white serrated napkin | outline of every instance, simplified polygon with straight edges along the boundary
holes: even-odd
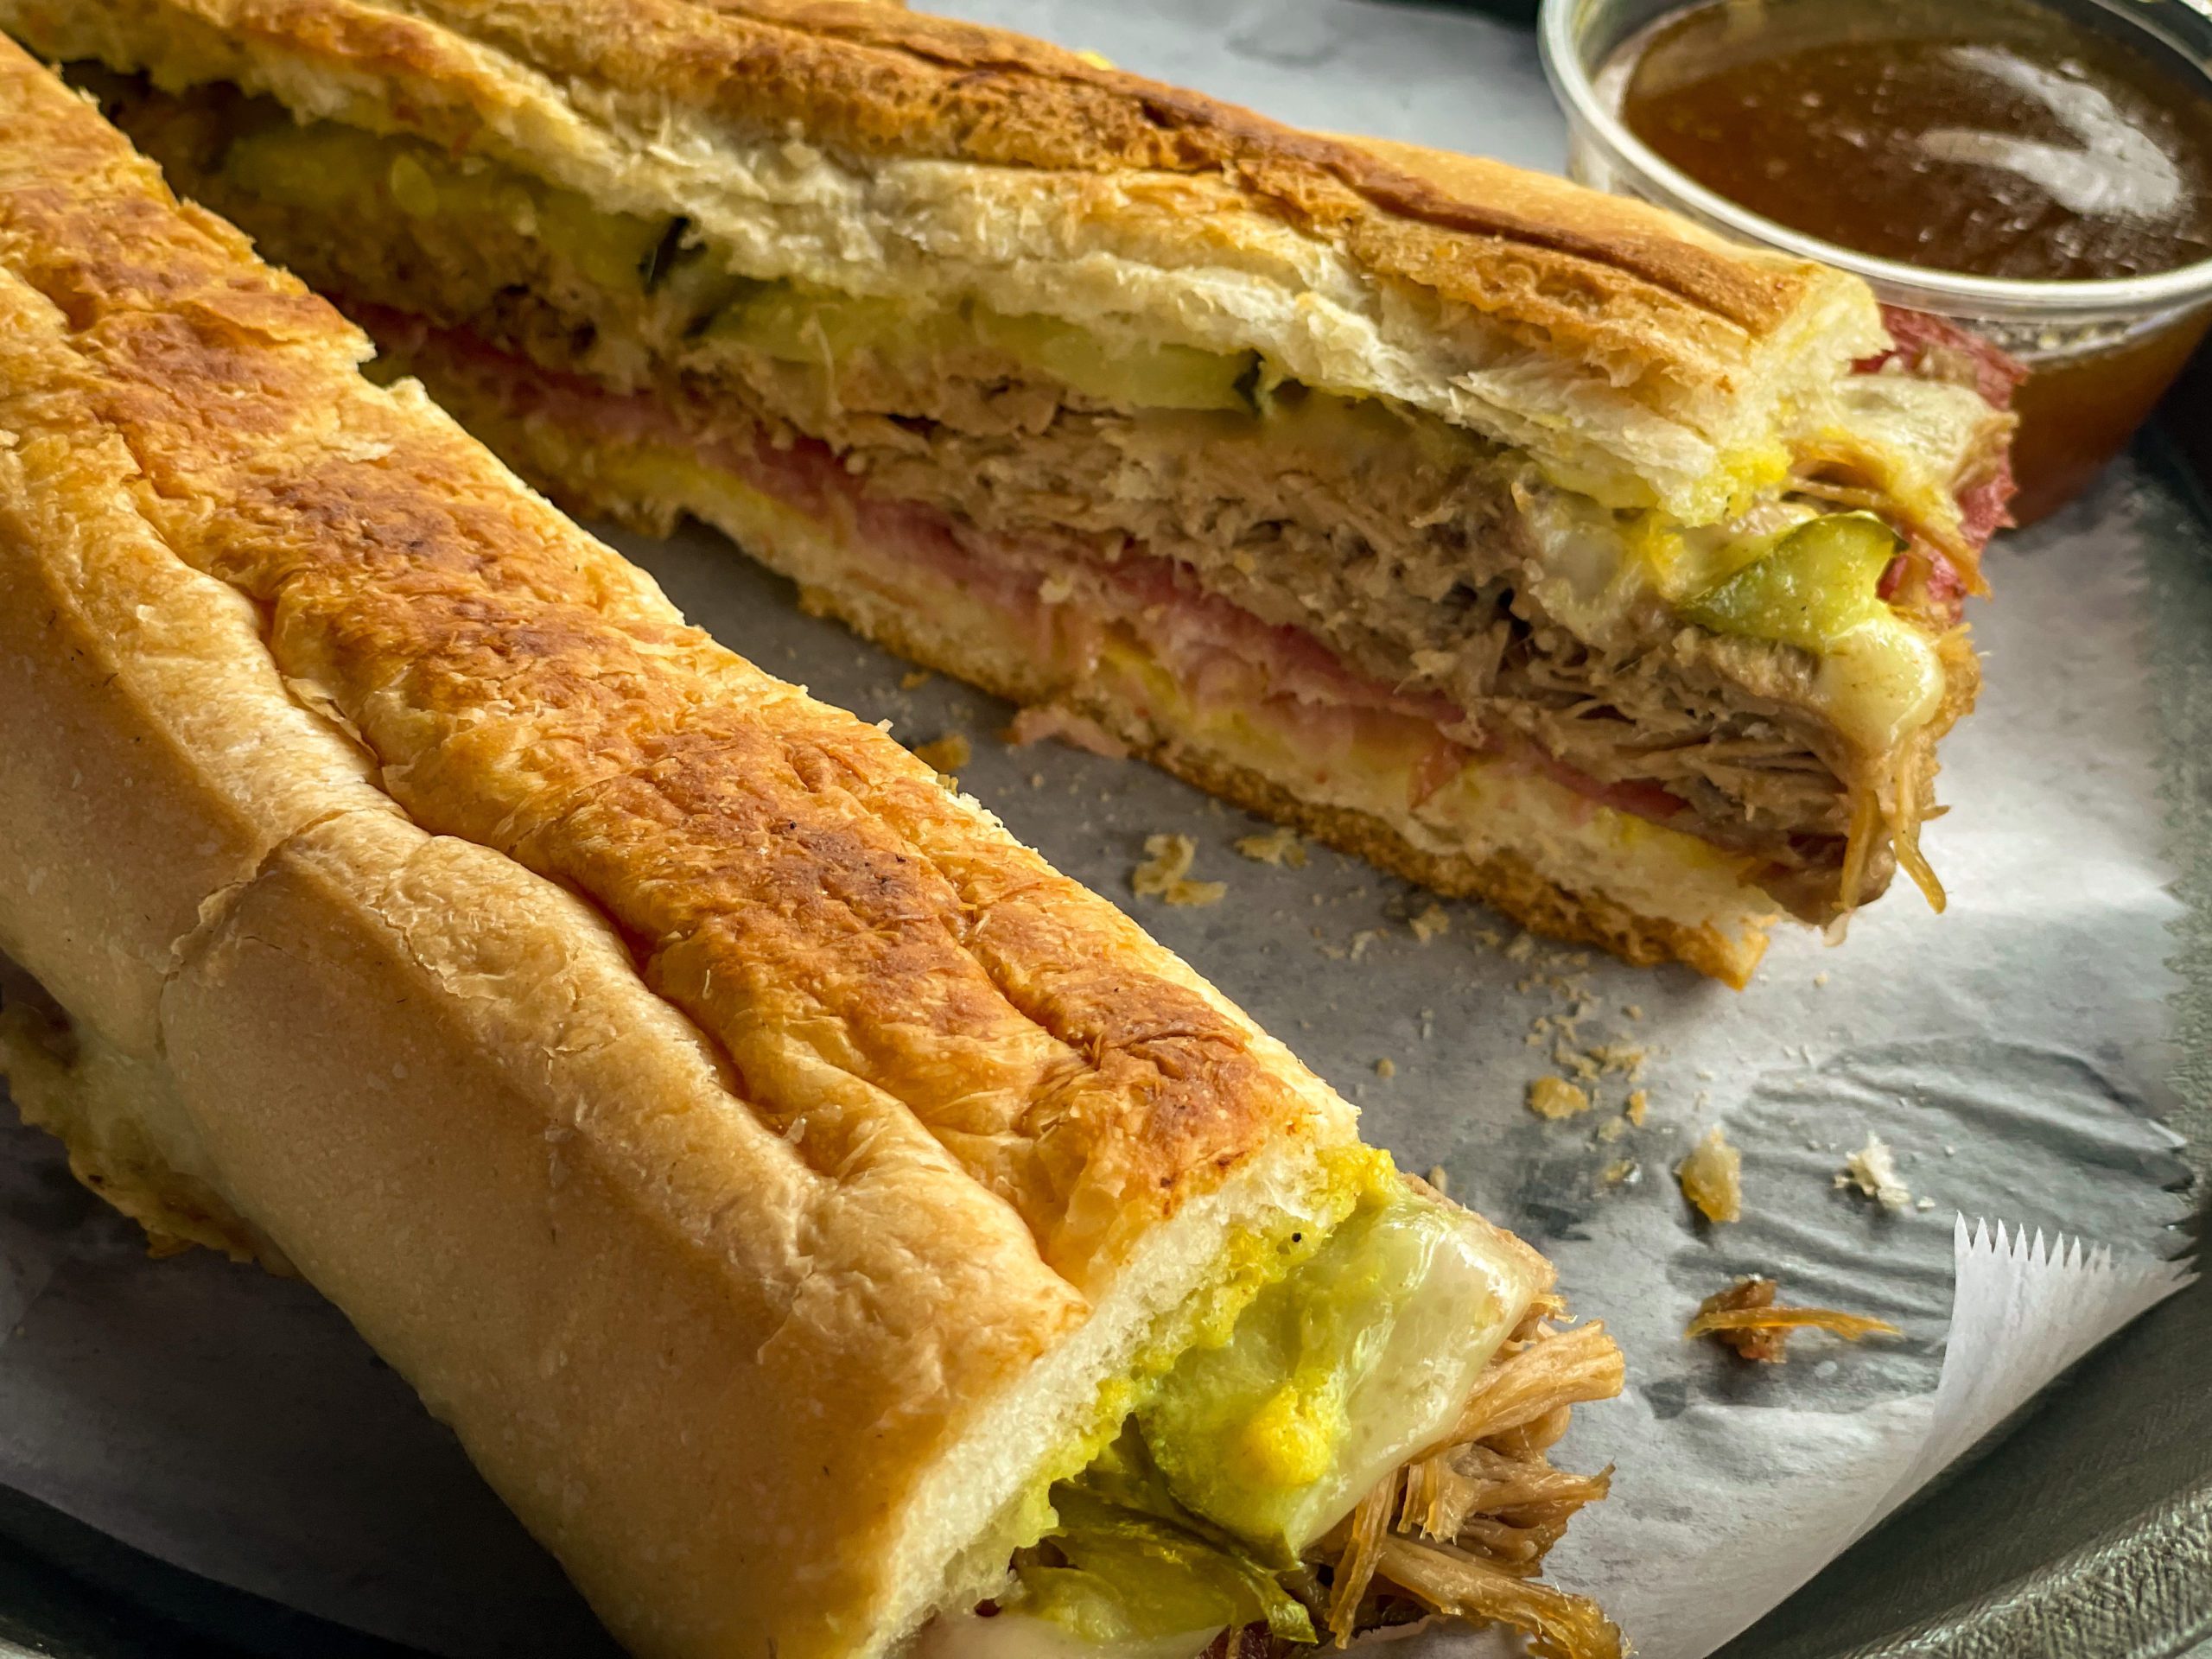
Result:
[[[1841,1415],[1732,1403],[1707,1403],[1651,1427],[1653,1459],[1682,1471],[1726,1470],[1720,1446],[1750,1444],[1768,1464],[1767,1479],[1749,1483],[1725,1471],[1708,1493],[1694,1473],[1656,1503],[1629,1491],[1583,1514],[1556,1557],[1561,1579],[1603,1586],[1604,1601],[1643,1659],[1701,1659],[1772,1609],[2082,1357],[2195,1277],[2190,1262],[2116,1255],[2110,1248],[1959,1217],[1955,1226],[1955,1292],[1940,1382],[1934,1393]],[[1440,1636],[1431,1651],[1470,1659],[1483,1648]],[[1815,1343],[1801,1341],[1792,1364],[1815,1363]],[[1574,1568],[1583,1560],[1605,1563],[1602,1575]]]

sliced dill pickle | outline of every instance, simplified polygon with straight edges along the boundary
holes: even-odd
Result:
[[[1185,410],[1250,410],[1252,377],[1258,363],[1256,353],[1220,353],[1178,344],[1109,340],[1077,325],[1039,315],[1008,315],[977,305],[971,315],[978,339],[1087,396],[1126,407]]]
[[[1265,1622],[1274,1633],[1288,1640],[1312,1642],[1316,1637],[1308,1614],[1266,1568],[1230,1543],[1205,1537],[1171,1519],[1102,1500],[1077,1483],[1057,1487],[1052,1497],[1058,1519],[1050,1539],[1052,1562],[1037,1552],[1025,1552],[1014,1566],[1020,1589],[1013,1605],[1023,1614],[1046,1619],[1091,1642],[1147,1640]]]
[[[1878,596],[1881,573],[1905,544],[1885,523],[1870,514],[1857,512],[1818,518],[1788,533],[1768,554],[1678,607],[1683,619],[1712,630],[1797,646],[1821,658],[1812,694],[1839,731],[1867,753],[1884,753],[1940,709],[1947,681],[1935,643]]]
[[[1883,571],[1905,544],[1894,531],[1870,512],[1826,515],[1800,526],[1781,538],[1764,556],[1682,603],[1677,611],[1685,620],[1716,632],[1774,640],[1821,655],[1833,650],[1847,634],[1890,619],[1889,608],[1876,591]]]

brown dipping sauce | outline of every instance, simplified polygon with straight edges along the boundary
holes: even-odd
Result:
[[[2037,0],[1709,0],[1662,22],[1634,42],[1619,112],[1635,136],[1684,174],[1763,217],[1839,245],[1929,270],[2020,280],[2089,280],[2150,276],[2212,258],[2212,98],[2179,67]],[[2036,370],[2015,402],[2023,423],[2014,447],[2023,523],[2070,498],[2135,429],[2204,330],[2202,313],[2177,324],[2115,334],[2107,349],[2037,351],[2035,340],[2002,340]]]

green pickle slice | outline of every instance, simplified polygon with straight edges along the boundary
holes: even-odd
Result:
[[[1876,590],[1883,571],[1905,543],[1885,523],[1869,512],[1826,515],[1804,524],[1781,538],[1768,554],[1678,607],[1683,619],[1713,631],[1773,640],[1819,654],[1832,651],[1845,637],[1868,626],[1885,624],[1892,614]]]
[[[1090,1641],[1147,1641],[1264,1621],[1278,1637],[1314,1641],[1311,1614],[1280,1579],[1392,1468],[1447,1432],[1481,1370],[1520,1316],[1530,1291],[1497,1256],[1472,1218],[1395,1177],[1370,1192],[1311,1257],[1254,1300],[1221,1344],[1186,1352],[1116,1440],[1084,1472],[1051,1492],[1057,1522],[1043,1544],[1020,1555],[1011,1611],[1043,1619]]]

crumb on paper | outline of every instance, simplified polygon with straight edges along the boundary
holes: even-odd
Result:
[[[1382,929],[1365,929],[1356,931],[1351,937],[1349,952],[1350,958],[1356,962],[1361,960],[1369,948],[1383,935]]]
[[[1847,1156],[1846,1168],[1834,1176],[1834,1185],[1839,1190],[1855,1189],[1864,1196],[1877,1201],[1886,1210],[1900,1212],[1912,1204],[1912,1195],[1897,1170],[1892,1149],[1871,1130],[1863,1147]]]
[[[910,692],[918,690],[928,683],[934,677],[931,671],[916,668],[904,674],[899,682],[900,690]]]
[[[1640,1179],[1640,1167],[1634,1159],[1621,1159],[1607,1166],[1600,1173],[1600,1179],[1605,1185],[1614,1186],[1636,1184]]]
[[[1596,1140],[1601,1143],[1609,1143],[1623,1137],[1626,1133],[1629,1126],[1624,1119],[1620,1117],[1611,1117],[1602,1122],[1596,1133]]]
[[[1033,790],[1044,788],[1046,782],[1045,775],[1041,772],[1033,772],[1028,777],[1029,786]]]
[[[1624,1006],[1623,1013],[1625,1017],[1631,1021],[1640,1022],[1644,1017],[1644,1012],[1640,1005],[1631,1003]]]
[[[972,745],[964,734],[952,732],[916,747],[912,751],[915,757],[943,775],[954,775],[974,758]]]
[[[1205,907],[1219,903],[1226,893],[1226,884],[1217,881],[1192,881],[1186,877],[1196,855],[1196,842],[1190,837],[1183,835],[1157,834],[1148,836],[1143,845],[1147,859],[1131,872],[1132,890],[1140,897],[1158,896],[1172,907]]]
[[[1812,982],[1815,988],[1824,988],[1829,983],[1830,976],[1828,971],[1823,970],[1814,975]]]
[[[1554,1121],[1567,1118],[1589,1109],[1592,1103],[1588,1092],[1561,1077],[1548,1075],[1535,1079],[1528,1086],[1527,1103],[1529,1109],[1539,1116]]]
[[[1786,1343],[1796,1330],[1811,1328],[1826,1330],[1853,1342],[1872,1334],[1899,1335],[1898,1328],[1887,1321],[1825,1308],[1777,1306],[1778,1282],[1770,1278],[1751,1275],[1704,1300],[1685,1331],[1686,1340],[1708,1335],[1746,1360],[1767,1363],[1786,1363]]]
[[[1419,1036],[1422,1041],[1429,1040],[1433,1037],[1434,1025],[1433,1009],[1425,1007],[1419,1010]]]
[[[1449,931],[1452,918],[1440,905],[1432,902],[1421,912],[1409,918],[1408,925],[1419,943],[1425,944],[1433,938]]]
[[[1427,1183],[1440,1197],[1449,1197],[1449,1173],[1443,1166],[1436,1165],[1430,1167],[1425,1178]]]
[[[1394,1078],[1396,1074],[1396,1068],[1393,1060],[1386,1057],[1377,1059],[1373,1065],[1377,1077],[1386,1081]]]
[[[1096,721],[1074,711],[1047,704],[1020,709],[1001,734],[1003,741],[1016,747],[1053,737],[1070,746],[1115,760],[1128,758],[1128,748]]]
[[[1308,855],[1304,842],[1294,830],[1287,826],[1281,826],[1268,832],[1241,837],[1233,843],[1234,850],[1245,858],[1273,866],[1301,868],[1306,865]]]
[[[1923,1196],[1915,1200],[1915,1209],[1920,1211],[1929,1211],[1936,1208],[1936,1200],[1931,1196]]]
[[[1631,1091],[1627,1096],[1623,1113],[1628,1122],[1636,1127],[1642,1127],[1646,1122],[1649,1107],[1648,1093],[1645,1090],[1639,1088]]]
[[[1505,946],[1503,954],[1510,960],[1516,962],[1525,962],[1534,954],[1536,942],[1533,935],[1524,931],[1517,935]]]
[[[1736,1223],[1741,1216],[1741,1154],[1727,1141],[1722,1129],[1717,1125],[1709,1131],[1677,1167],[1676,1174],[1683,1194],[1709,1222],[1718,1224]]]

